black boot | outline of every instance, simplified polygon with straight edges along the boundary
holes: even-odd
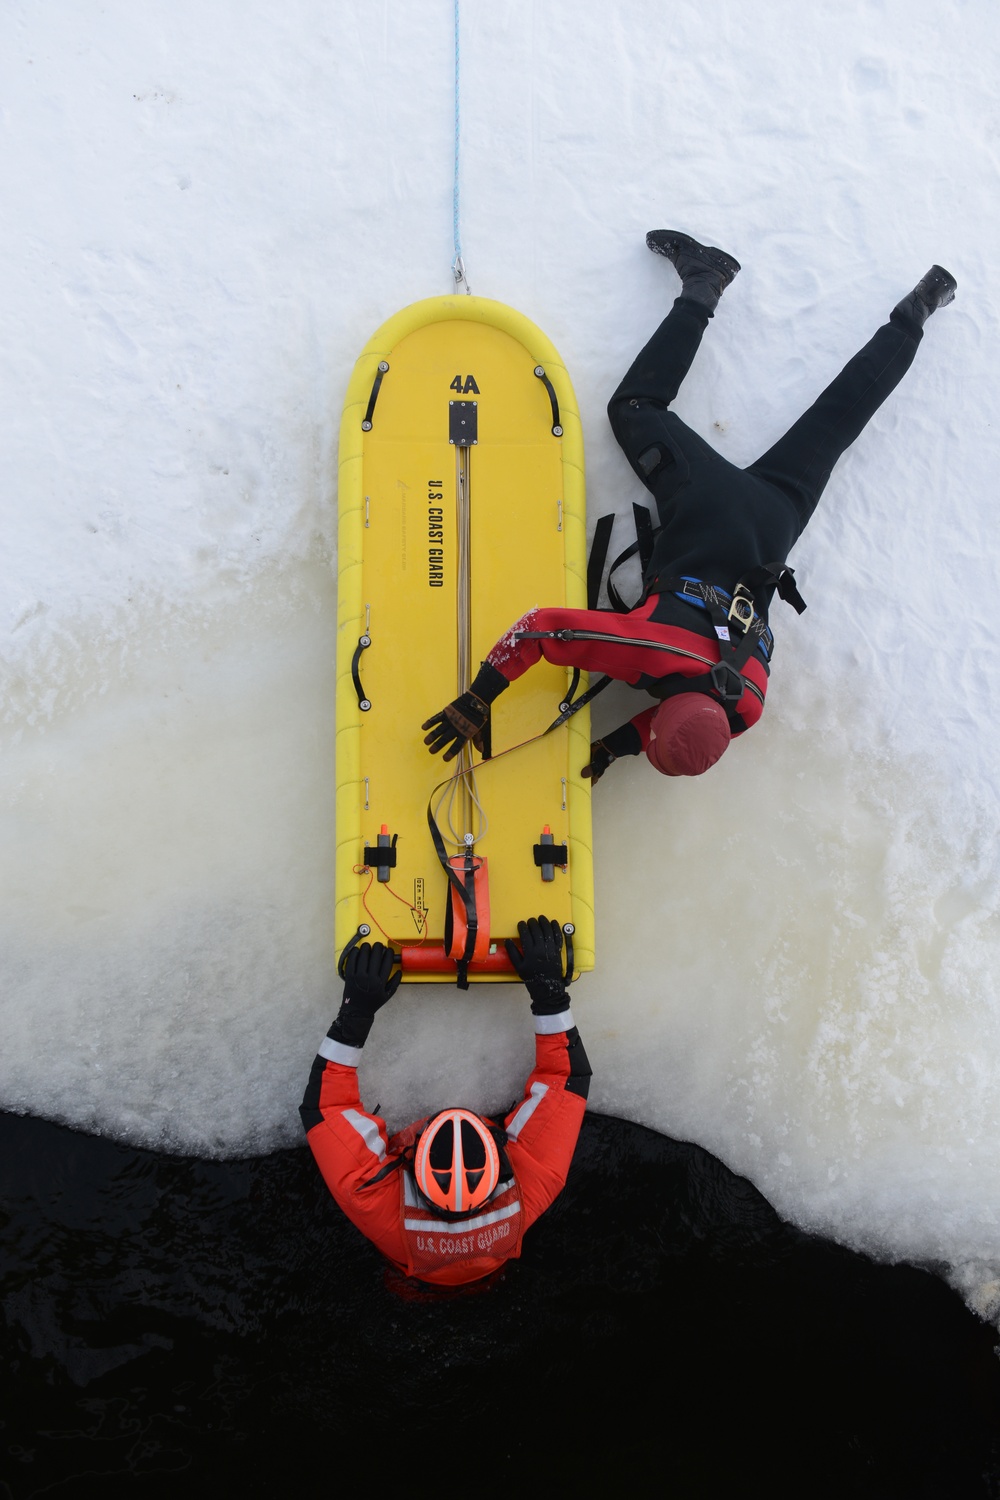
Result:
[[[723,292],[741,268],[739,262],[717,248],[704,246],[686,234],[669,230],[654,230],[646,235],[646,244],[649,249],[669,259],[675,266],[682,282],[682,296],[702,303],[710,312],[714,311]]]
[[[894,314],[908,319],[920,328],[935,310],[953,301],[957,284],[956,280],[944,267],[934,264],[907,297],[900,301],[893,310]]]

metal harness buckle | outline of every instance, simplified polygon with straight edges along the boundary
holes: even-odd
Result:
[[[728,614],[729,620],[741,627],[744,632],[752,625],[755,615],[755,610],[753,596],[742,583],[737,585]]]
[[[709,675],[714,689],[718,694],[724,704],[737,704],[744,693],[746,685],[741,674],[727,662],[721,661],[712,667]]]

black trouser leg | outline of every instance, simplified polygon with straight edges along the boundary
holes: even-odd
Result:
[[[711,315],[702,304],[687,299],[680,295],[669,313],[632,364],[609,402],[608,411],[614,427],[614,408],[624,400],[643,398],[668,406],[674,399],[692,363]]]
[[[806,526],[837,461],[857,437],[909,368],[923,333],[911,320],[893,314],[802,416],[774,446],[745,471],[778,488],[792,500],[799,517],[799,535]]]

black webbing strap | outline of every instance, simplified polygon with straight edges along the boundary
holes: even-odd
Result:
[[[570,718],[604,691],[613,679],[605,674],[583,694],[574,701],[569,694],[560,709],[560,713],[544,732],[548,733],[560,727]]]
[[[744,586],[752,595],[761,587],[773,583],[782,601],[791,604],[798,614],[802,614],[807,607],[794,581],[794,570],[786,564],[772,561],[746,573],[739,581],[737,587]]]
[[[633,514],[637,540],[616,558],[608,573],[608,599],[616,613],[627,613],[632,607],[624,601],[613,583],[612,578],[618,567],[638,553],[643,577],[651,559],[654,541],[659,528],[653,528],[649,510],[644,506],[633,502]],[[597,609],[605,567],[615,520],[614,513],[599,518],[596,524],[587,565],[587,607],[591,612]],[[572,715],[588,704],[610,684],[611,677],[603,677],[579,699],[574,701],[580,677],[580,668],[574,668],[569,690],[560,705],[560,714],[549,728],[554,729],[561,726]]]
[[[568,863],[568,847],[566,843],[558,844],[550,843],[548,844],[533,844],[533,851],[534,864],[539,868],[548,864],[564,866]]]
[[[364,848],[363,864],[368,867],[383,868],[394,868],[397,863],[397,854],[396,845],[399,834],[393,834],[391,844],[373,847],[366,844]]]
[[[560,713],[564,712],[572,706],[579,683],[581,674],[579,667],[574,667],[568,691],[559,706]]]
[[[475,876],[478,864],[470,849],[464,854],[463,878],[461,886],[466,919],[466,941],[462,956],[456,961],[457,987],[462,990],[469,989],[468,974],[468,966],[474,953],[478,932],[478,915],[475,885]],[[451,902],[447,910],[451,914]]]
[[[763,641],[767,652],[771,639],[769,628],[758,610],[752,593],[740,580],[727,611],[725,595],[712,585],[697,581],[697,594],[707,610],[717,635],[720,661],[709,669],[707,676],[711,685],[708,689],[718,697],[727,712],[734,711],[748,684],[742,670],[758,643]],[[659,592],[692,592],[692,582],[679,577],[656,581]]]
[[[642,505],[633,502],[633,512],[637,539],[616,558],[608,572],[607,587],[609,603],[617,613],[628,613],[641,604],[646,596],[645,577],[652,555],[655,539],[662,527],[654,528],[648,509]],[[628,604],[622,597],[613,581],[613,576],[620,566],[638,553],[644,589],[634,604]]]
[[[587,609],[592,611],[597,609],[603,575],[615,519],[613,514],[598,518],[587,563]],[[592,689],[580,700],[574,702],[580,680],[581,672],[579,667],[574,667],[569,688],[559,706],[560,715],[549,728],[556,728],[589,702],[609,683],[609,678],[602,679],[600,685]]]
[[[615,516],[611,514],[599,518],[596,525],[587,566],[587,610],[595,610],[597,607]]]
[[[433,812],[433,791],[427,809],[428,824],[437,857],[446,874],[451,888],[457,893],[465,912],[467,930],[465,947],[461,958],[456,960],[458,988],[465,990],[469,988],[467,973],[474,952],[478,930],[478,917],[474,878],[477,867],[476,857],[467,849],[465,856],[465,865],[462,879],[451,865],[441,833]],[[445,949],[450,948],[453,932],[451,901],[446,903],[445,922]]]

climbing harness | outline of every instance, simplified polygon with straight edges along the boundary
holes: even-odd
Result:
[[[707,610],[719,643],[720,661],[716,663],[698,653],[664,643],[596,631],[518,632],[519,639],[592,640],[654,649],[701,662],[709,671],[688,678],[677,673],[649,686],[646,690],[661,700],[688,691],[703,691],[721,702],[736,730],[747,727],[735,709],[747,689],[763,704],[764,694],[742,671],[754,651],[758,651],[767,672],[773,651],[773,634],[760,613],[756,595],[761,588],[774,584],[780,597],[802,614],[806,606],[794,582],[794,570],[780,562],[761,565],[741,577],[732,595],[719,586],[688,576],[656,578],[644,586],[640,599],[630,606],[614,584],[614,574],[621,565],[638,554],[644,581],[651,561],[655,539],[662,528],[654,528],[647,507],[633,503],[636,540],[615,559],[607,573],[607,593],[614,613],[631,613],[653,593],[673,593],[687,603]],[[595,611],[615,517],[610,515],[598,519],[588,563],[588,609]],[[551,728],[558,727],[606,688],[612,679],[605,675],[577,700],[574,696],[580,673],[575,668],[571,687]]]

